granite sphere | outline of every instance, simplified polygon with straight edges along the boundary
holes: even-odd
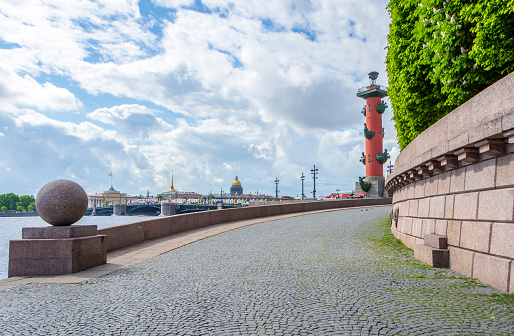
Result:
[[[62,179],[50,182],[41,188],[36,197],[36,210],[41,218],[48,223],[54,226],[68,226],[80,220],[84,215],[88,206],[88,198],[84,189],[78,184],[72,181]]]

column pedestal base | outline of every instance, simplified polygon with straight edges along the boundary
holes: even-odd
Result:
[[[365,193],[380,197],[388,196],[384,194],[385,178],[382,176],[370,176],[364,178],[364,182],[371,183],[371,187],[369,191]],[[355,194],[359,194],[359,193],[363,192],[358,181],[355,184]]]
[[[20,276],[57,275],[74,273],[106,263],[107,257],[105,235],[97,235],[97,225],[79,226],[45,227],[22,228],[22,240],[11,240],[9,247],[9,277]]]

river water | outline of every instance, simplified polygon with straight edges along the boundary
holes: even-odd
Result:
[[[0,217],[0,279],[8,278],[9,240],[20,239],[22,238],[22,227],[30,227],[51,226],[38,217]],[[144,220],[157,218],[158,217],[136,216],[86,216],[73,225],[97,225],[98,228]]]

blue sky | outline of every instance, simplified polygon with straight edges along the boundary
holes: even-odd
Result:
[[[380,71],[379,83],[387,85],[384,60],[389,18],[383,0],[285,0],[263,1],[184,0],[24,1],[0,0],[0,145],[2,149],[0,193],[35,194],[46,182],[61,178],[77,181],[89,193],[102,192],[110,186],[109,172],[113,173],[115,188],[133,195],[162,192],[168,190],[173,170],[176,190],[204,193],[227,190],[237,174],[246,192],[274,194],[276,176],[280,181],[280,194],[296,196],[301,193],[301,173],[306,175],[306,195],[313,189],[309,172],[315,164],[318,169],[317,195],[327,195],[337,190],[350,191],[365,171],[358,158],[364,149],[361,108],[364,102],[355,96],[357,89],[368,84],[367,73],[373,70]],[[386,134],[384,145],[394,157],[399,153],[389,109],[384,115]]]

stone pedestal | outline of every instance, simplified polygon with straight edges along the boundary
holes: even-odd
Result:
[[[114,204],[113,207],[113,216],[122,216],[126,215],[126,211],[127,207],[126,204]]]
[[[364,178],[364,182],[371,183],[371,187],[369,191],[366,193],[380,197],[383,197],[388,195],[384,195],[384,191],[385,179],[383,176],[369,176]],[[357,194],[363,192],[358,181],[355,184],[355,194]]]
[[[158,216],[168,216],[175,215],[176,213],[176,209],[174,204],[166,202],[161,202],[161,214]]]
[[[98,265],[105,264],[107,260],[105,235],[97,235],[97,225],[88,225],[86,226],[64,226],[44,227],[22,228],[22,240],[11,240],[9,247],[9,277],[20,276],[57,275],[68,274],[84,270]]]

